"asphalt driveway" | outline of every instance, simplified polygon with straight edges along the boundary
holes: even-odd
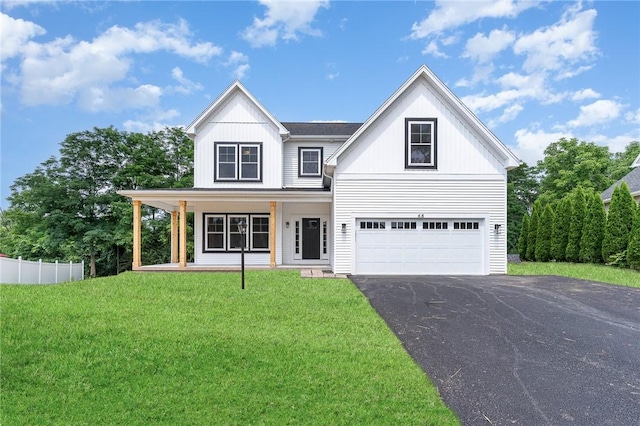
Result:
[[[399,338],[413,358],[433,380],[446,404],[454,410],[465,425],[640,425],[640,290],[560,277],[517,277],[513,276],[447,277],[435,276],[391,277],[355,276],[351,278]]]

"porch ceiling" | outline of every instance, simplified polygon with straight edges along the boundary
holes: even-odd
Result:
[[[332,191],[308,189],[246,190],[229,190],[192,188],[190,189],[166,189],[132,190],[117,191],[120,195],[140,201],[144,204],[168,211],[179,211],[179,201],[187,201],[187,211],[193,211],[196,204],[200,202],[268,202],[272,201],[279,202],[291,202],[328,203],[332,202]]]

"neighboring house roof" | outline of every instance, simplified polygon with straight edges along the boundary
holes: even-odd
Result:
[[[239,91],[249,98],[264,115],[278,128],[279,132],[282,136],[288,136],[288,130],[262,105],[237,79],[217,98],[186,128],[186,132],[189,137],[194,138],[198,127],[206,121],[211,114],[237,91]]]
[[[459,116],[466,118],[466,122],[470,124],[484,139],[489,142],[490,147],[496,151],[506,160],[507,168],[510,169],[517,167],[522,163],[478,118],[426,65],[422,65],[400,88],[377,109],[365,122],[327,161],[327,166],[334,167],[337,165],[337,161],[341,154],[345,152],[380,116],[384,114],[399,97],[409,89],[412,84],[420,78],[424,78],[435,88],[437,92]]]
[[[352,135],[357,129],[361,127],[363,123],[331,122],[282,122],[282,124],[290,133],[291,137],[302,136],[337,136],[348,137]]]
[[[622,184],[622,182],[626,182],[632,195],[634,198],[640,196],[640,154],[633,163],[631,167],[634,167],[630,172],[615,183],[606,190],[602,192],[601,197],[605,203],[609,202],[616,187]]]

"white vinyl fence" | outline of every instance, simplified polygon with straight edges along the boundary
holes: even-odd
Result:
[[[76,263],[71,262],[67,263],[50,263],[39,261],[26,261],[21,258],[15,259],[4,257],[0,257],[0,283],[23,284],[49,284],[80,280],[84,280],[84,262]]]

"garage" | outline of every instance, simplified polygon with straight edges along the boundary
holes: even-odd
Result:
[[[441,275],[456,274],[480,275],[485,274],[484,219],[408,219],[404,218],[372,219],[364,218],[356,220],[356,274],[362,275],[407,274],[437,274]]]

